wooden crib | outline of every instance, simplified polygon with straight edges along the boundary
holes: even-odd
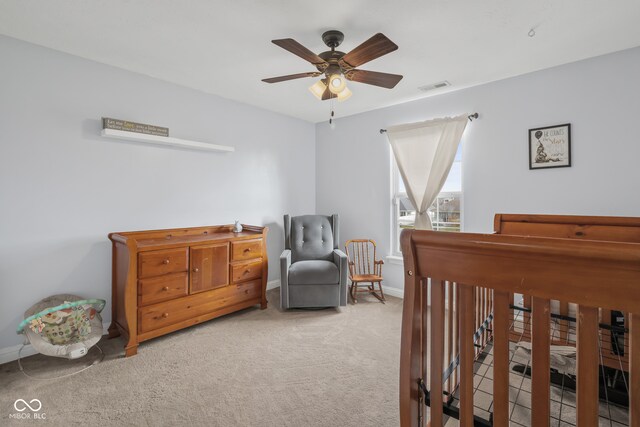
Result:
[[[549,425],[550,356],[551,300],[560,300],[559,317],[568,323],[569,302],[577,304],[577,326],[575,344],[577,348],[577,426],[598,426],[598,368],[608,363],[605,356],[612,348],[599,348],[599,341],[611,343],[606,337],[609,329],[599,330],[612,309],[625,313],[623,369],[629,372],[629,425],[640,427],[640,328],[634,331],[633,322],[640,324],[640,237],[640,219],[631,218],[576,217],[533,215],[496,215],[495,228],[497,235],[443,233],[424,231],[404,230],[401,239],[404,257],[405,285],[400,376],[400,413],[402,426],[442,425],[443,416],[454,413],[462,425],[509,425],[509,341],[516,339],[512,329],[514,292],[524,295],[526,315],[531,317],[532,326],[517,338],[532,341],[531,369],[532,399],[531,426]],[[493,410],[491,420],[479,420],[473,416],[473,364],[476,357],[490,341],[493,353]],[[459,397],[459,408],[448,407],[454,393]],[[427,421],[426,402],[432,410]],[[610,358],[620,364],[621,357]]]
[[[501,214],[496,214],[494,220],[494,230],[496,234],[546,237],[633,243],[640,243],[640,218],[610,217],[542,215]],[[613,348],[611,335],[616,326],[612,324],[612,311],[605,308],[599,308],[599,322],[603,327],[600,332],[603,346],[601,350],[602,364],[613,369],[619,369],[621,364],[623,370],[628,372],[628,334],[623,334],[624,340],[619,349]],[[551,336],[551,344],[566,345],[576,344],[567,334],[568,324],[566,320],[560,322],[562,326],[557,337]],[[559,318],[575,317],[574,310],[570,311],[569,302],[565,301],[558,301],[558,310]],[[526,330],[524,334],[511,331],[510,336],[511,340],[530,340],[530,332]],[[531,309],[531,297],[527,295],[522,295],[523,306],[527,311]],[[620,312],[624,319],[628,319],[628,313]]]

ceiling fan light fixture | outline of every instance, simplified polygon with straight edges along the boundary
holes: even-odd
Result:
[[[394,88],[403,77],[402,75],[363,70],[356,68],[362,65],[398,49],[398,46],[381,33],[377,33],[347,53],[336,50],[344,38],[344,34],[336,29],[324,32],[322,38],[330,50],[316,54],[295,40],[290,38],[272,40],[272,43],[303,59],[315,67],[315,71],[305,72],[264,79],[262,81],[270,84],[303,78],[324,76],[309,88],[315,97],[320,100],[330,100],[331,106],[336,98],[340,101],[348,100],[352,95],[351,91],[347,88],[347,80],[390,89]]]
[[[337,94],[337,97],[338,101],[345,101],[351,97],[352,93],[349,88],[345,86],[345,87],[341,92]]]
[[[346,87],[346,80],[342,75],[338,74],[332,74],[329,79],[329,89],[332,93],[337,95],[338,94],[342,92]]]
[[[311,92],[317,99],[322,100],[322,97],[324,93],[327,88],[327,85],[322,81],[324,80],[320,80],[313,85],[308,88]]]

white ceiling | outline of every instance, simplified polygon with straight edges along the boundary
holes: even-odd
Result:
[[[382,32],[398,45],[400,49],[359,68],[405,75],[404,79],[392,90],[351,82],[352,98],[336,105],[337,118],[423,97],[520,74],[640,45],[640,0],[395,0],[326,0],[322,1],[280,0],[261,1],[257,0],[115,0],[105,1],[69,0],[3,0],[0,6],[0,33],[51,48],[314,122],[327,120],[329,111],[328,101],[319,101],[306,89],[317,79],[303,79],[273,84],[260,82],[263,78],[315,70],[311,64],[272,44],[271,39],[292,37],[316,53],[327,50],[319,35],[329,29],[338,29],[346,34],[341,50],[347,52],[375,33]],[[453,87],[428,93],[418,92],[417,87],[447,79]],[[526,36],[532,26],[537,33],[533,38]]]

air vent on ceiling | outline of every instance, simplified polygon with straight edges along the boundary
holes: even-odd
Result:
[[[449,86],[451,86],[451,85],[447,80],[436,83],[422,86],[418,88],[421,91],[426,92],[437,89]]]

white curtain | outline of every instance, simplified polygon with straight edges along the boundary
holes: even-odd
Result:
[[[454,160],[460,141],[468,120],[468,115],[462,115],[457,117],[436,119],[423,122],[396,126],[387,129],[387,134],[409,199],[416,210],[415,229],[432,229],[431,222],[427,211],[441,190],[446,180]]]

